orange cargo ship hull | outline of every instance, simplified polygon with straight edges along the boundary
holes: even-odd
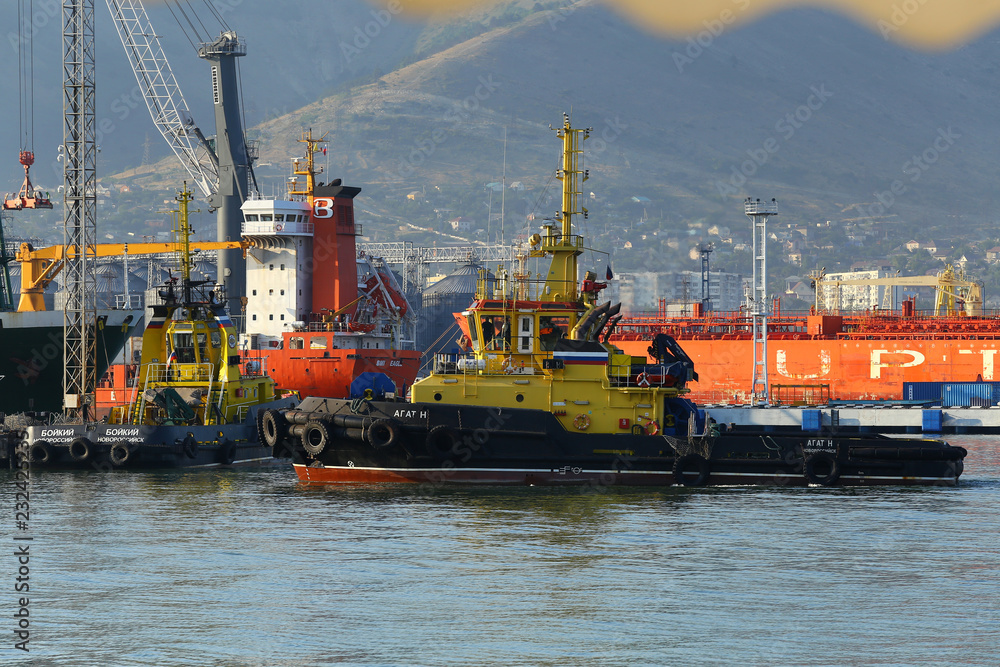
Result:
[[[1000,340],[922,339],[877,339],[847,338],[841,339],[768,340],[768,382],[773,389],[776,385],[800,387],[787,390],[786,395],[804,394],[808,402],[819,402],[820,387],[825,384],[829,389],[828,398],[835,400],[903,400],[903,382],[967,382],[1000,380],[997,353],[1000,348]],[[690,397],[697,402],[744,404],[750,402],[753,367],[753,344],[751,340],[703,340],[678,337],[678,341],[694,362],[700,380],[690,385]],[[645,357],[648,342],[639,340],[615,340],[614,344],[629,354]]]

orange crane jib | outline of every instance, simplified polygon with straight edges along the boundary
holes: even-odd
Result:
[[[66,259],[75,258],[76,252],[72,246],[51,246],[35,250],[30,243],[23,243],[15,257],[21,264],[22,273],[20,301],[17,312],[45,311],[44,292],[61,270]],[[89,247],[87,255],[92,258],[121,256],[126,254],[135,255],[166,254],[181,251],[181,243],[165,242],[117,244],[96,244]],[[190,250],[212,250],[241,249],[245,252],[252,245],[248,240],[235,241],[209,242],[190,242]]]
[[[7,210],[38,209],[52,209],[53,205],[48,197],[43,195],[42,190],[36,190],[30,180],[29,171],[34,162],[34,153],[30,151],[20,151],[20,163],[24,166],[25,178],[20,190],[16,195],[8,194],[4,197],[3,208]]]

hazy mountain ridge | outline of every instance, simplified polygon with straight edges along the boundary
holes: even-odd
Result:
[[[746,230],[740,202],[745,195],[779,198],[784,222],[849,221],[889,222],[882,232],[886,247],[904,243],[911,235],[933,236],[934,241],[995,238],[994,164],[1000,143],[992,122],[1000,100],[994,84],[1000,47],[995,32],[951,53],[931,55],[909,51],[838,15],[816,10],[786,11],[700,40],[667,40],[644,32],[595,2],[506,3],[484,12],[417,24],[385,11],[389,4],[339,3],[263,3],[245,0],[246,11],[226,18],[247,40],[250,53],[242,62],[245,103],[252,134],[263,139],[259,175],[267,193],[280,193],[302,128],[329,133],[329,175],[364,187],[362,204],[394,221],[406,217],[379,204],[431,186],[478,186],[499,179],[507,131],[507,179],[542,189],[558,164],[558,147],[548,129],[570,110],[576,124],[595,128],[585,157],[592,176],[586,187],[600,197],[651,196],[650,204],[635,210],[667,233],[677,233],[696,220],[729,225],[736,235]],[[120,152],[119,163],[138,165],[142,137],[150,133],[154,159],[166,153],[142,106],[121,119],[104,143],[105,154]],[[211,123],[206,67],[187,56],[176,71],[201,124]],[[147,168],[152,177],[124,179],[140,185],[171,190],[184,175],[171,156]],[[508,202],[508,215],[520,215],[548,205],[536,195]],[[132,74],[118,61],[118,80],[103,90],[128,92]],[[430,205],[450,208],[447,195],[437,194]],[[449,41],[477,31],[482,33],[448,47]],[[107,91],[98,101],[108,115]],[[104,40],[102,49],[121,48]]]

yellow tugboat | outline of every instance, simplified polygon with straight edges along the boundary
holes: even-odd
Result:
[[[290,400],[275,400],[274,382],[261,372],[262,363],[240,363],[237,331],[209,283],[191,280],[190,227],[188,217],[191,194],[186,185],[178,197],[178,233],[181,246],[181,276],[170,280],[160,292],[164,304],[153,305],[142,339],[141,357],[127,401],[112,409],[106,423],[74,424],[29,427],[27,434],[31,459],[35,465],[54,467],[88,467],[105,462],[115,467],[184,467],[256,462],[270,457],[271,449],[261,444],[257,418],[262,409],[290,406]]]
[[[491,288],[481,279],[475,302],[457,317],[468,354],[439,356],[430,376],[412,385],[411,401],[309,397],[293,410],[265,410],[261,421],[265,442],[289,449],[300,481],[315,484],[386,482],[642,485],[769,484],[797,485],[956,484],[966,451],[940,441],[840,435],[793,430],[763,433],[722,431],[686,396],[688,382],[698,379],[691,361],[673,339],[661,334],[650,340],[649,358],[628,355],[607,342],[619,317],[620,305],[597,302],[604,287],[589,270],[579,283],[577,259],[585,248],[584,239],[573,231],[573,217],[588,214],[581,201],[583,143],[590,130],[572,128],[567,116],[557,132],[563,143],[563,164],[557,175],[563,183],[562,207],[555,220],[530,239],[530,256],[551,258],[545,279],[531,281],[522,266],[515,275],[500,275]]]

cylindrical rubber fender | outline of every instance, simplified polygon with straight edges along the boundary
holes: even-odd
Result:
[[[387,450],[395,446],[398,442],[401,436],[401,426],[396,422],[389,419],[377,419],[368,428],[366,432],[368,442],[375,450]]]
[[[826,452],[818,452],[811,455],[805,459],[803,471],[806,478],[810,483],[817,484],[824,486],[833,486],[838,480],[841,473],[840,463],[833,454]]]
[[[81,437],[75,439],[70,443],[69,450],[69,454],[74,461],[81,462],[85,462],[89,460],[93,452],[93,443],[87,438]]]
[[[132,448],[128,445],[124,443],[116,443],[111,448],[109,458],[112,464],[116,466],[122,466],[132,458],[133,454]]]
[[[199,448],[198,442],[190,433],[182,442],[182,450],[185,456],[186,456],[190,459],[194,459],[197,455]]]
[[[44,441],[37,441],[29,447],[28,453],[30,462],[34,464],[45,465],[53,461],[55,454],[54,450],[48,442]]]
[[[357,415],[336,414],[332,416],[331,421],[335,426],[347,428],[365,428],[366,423],[371,421],[371,417],[364,417]]]
[[[365,430],[360,428],[347,428],[342,430],[342,437],[349,439],[360,441],[365,441]]]
[[[232,464],[235,460],[236,456],[236,444],[227,439],[220,443],[219,457],[220,463],[224,465]]]
[[[312,456],[317,456],[325,449],[331,438],[328,426],[325,422],[319,421],[310,421],[304,427],[301,437],[302,446],[305,451]]]
[[[455,454],[454,448],[458,441],[458,434],[450,427],[446,425],[439,425],[434,427],[429,431],[425,440],[426,449],[433,458],[443,461],[448,459]]]
[[[707,484],[711,471],[710,462],[702,456],[695,454],[689,454],[677,458],[674,463],[672,470],[675,483],[689,487],[699,487]]]
[[[303,425],[311,421],[317,421],[330,416],[324,413],[315,413],[298,410],[288,410],[283,413],[284,418],[288,424],[299,424]]]
[[[264,411],[262,418],[263,442],[272,447],[285,437],[287,430],[287,421],[280,411],[273,409],[269,409]]]

